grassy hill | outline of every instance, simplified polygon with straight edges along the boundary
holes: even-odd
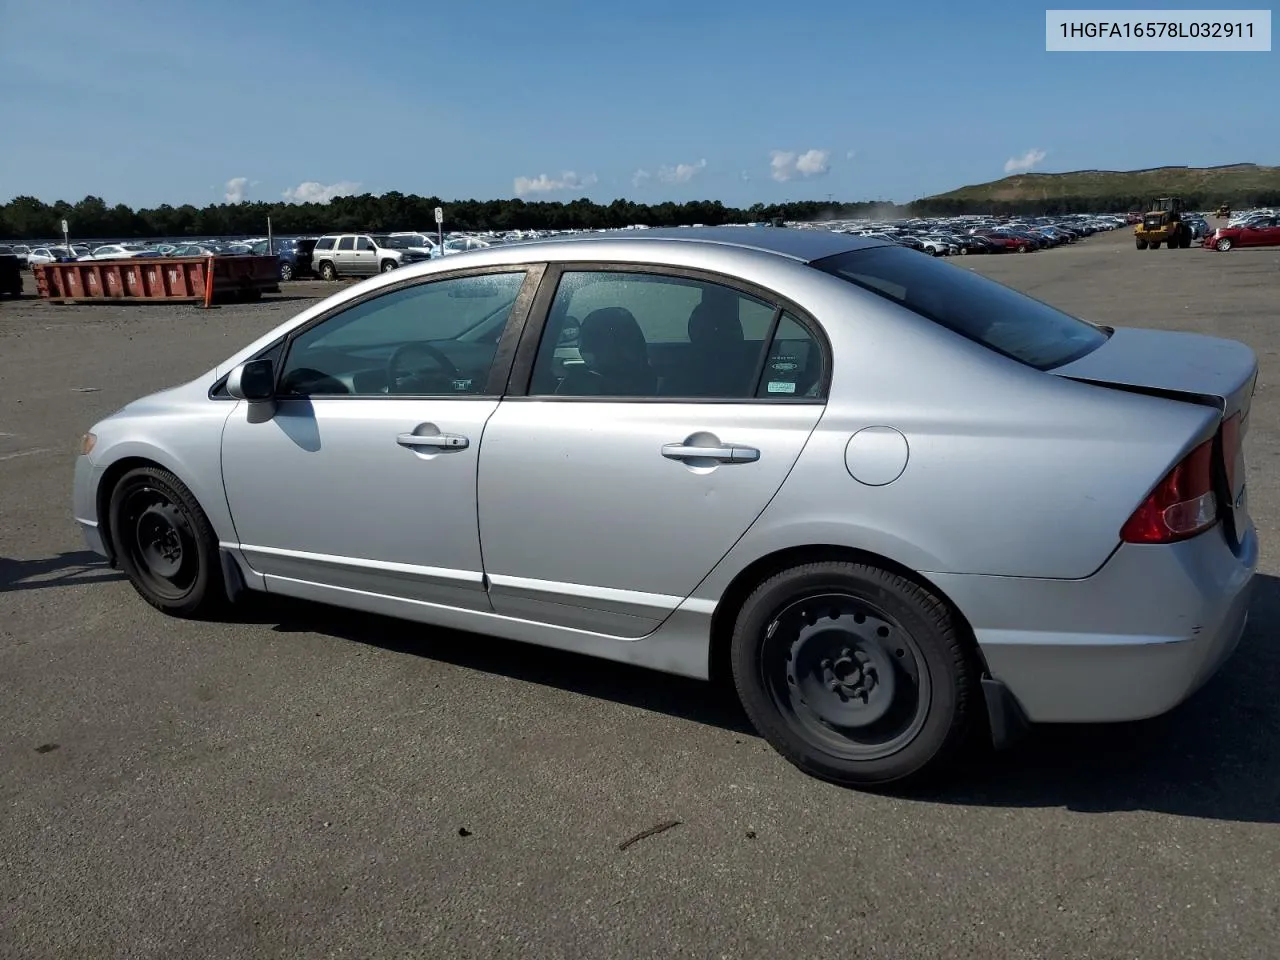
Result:
[[[960,212],[997,210],[1027,212],[1123,211],[1143,207],[1153,196],[1182,195],[1194,207],[1211,207],[1223,202],[1238,206],[1280,203],[1280,168],[1245,163],[1203,168],[1171,166],[1129,171],[1085,170],[1062,173],[1029,173],[1015,175],[987,183],[972,185],[922,199],[912,206],[932,210]]]

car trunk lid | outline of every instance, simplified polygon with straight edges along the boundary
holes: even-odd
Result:
[[[1257,356],[1250,347],[1237,341],[1182,332],[1117,327],[1103,345],[1088,354],[1049,372],[1073,380],[1212,406],[1218,409],[1220,418],[1214,449],[1216,484],[1229,541],[1237,547],[1248,526],[1248,509],[1245,491],[1245,464],[1243,444],[1258,371]]]

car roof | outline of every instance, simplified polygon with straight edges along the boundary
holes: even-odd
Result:
[[[664,228],[635,231],[624,230],[570,235],[558,237],[514,241],[504,245],[510,247],[554,249],[558,245],[598,242],[618,242],[643,244],[660,241],[676,241],[742,248],[769,253],[806,263],[855,250],[885,245],[876,239],[837,233],[828,230],[767,227],[715,227],[711,228]]]

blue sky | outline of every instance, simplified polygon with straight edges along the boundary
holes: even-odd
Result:
[[[396,191],[453,198],[713,200],[734,204],[801,199],[909,199],[1002,176],[1021,165],[1047,172],[1089,168],[1129,169],[1165,164],[1280,163],[1280,61],[1274,53],[1045,53],[1044,6],[1020,2],[647,1],[643,3],[463,0],[384,4],[326,0],[301,3],[165,0],[0,0],[0,199],[28,193],[49,201],[95,195],[136,206]]]

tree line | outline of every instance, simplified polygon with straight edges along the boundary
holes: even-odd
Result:
[[[49,205],[31,196],[19,196],[0,207],[0,237],[14,240],[53,239],[61,236],[60,220],[67,219],[72,239],[182,237],[226,237],[264,234],[270,217],[272,230],[281,235],[350,231],[434,230],[434,208],[443,207],[446,231],[590,229],[615,228],[641,224],[655,227],[700,224],[710,226],[782,218],[796,220],[832,215],[853,217],[869,215],[872,210],[901,210],[892,204],[798,202],[735,208],[716,201],[646,204],[620,199],[604,205],[584,198],[565,202],[506,200],[451,200],[390,192],[339,197],[325,203],[252,202],[170,206],[136,210],[122,204],[110,206],[94,195],[73,204],[61,201]]]
[[[1023,215],[1059,215],[1075,213],[1119,213],[1145,209],[1151,198],[1134,196],[1076,197],[1003,201],[938,196],[903,205],[882,201],[842,202],[802,201],[734,207],[713,200],[645,204],[619,199],[605,205],[583,198],[565,202],[520,200],[450,200],[392,192],[335,198],[327,203],[248,202],[154,207],[136,210],[124,204],[110,205],[93,195],[73,204],[63,201],[47,204],[32,196],[20,196],[0,206],[0,238],[12,240],[54,239],[61,236],[60,221],[67,219],[73,239],[246,236],[266,233],[268,217],[274,232],[281,235],[350,231],[433,230],[435,207],[444,208],[445,230],[536,230],[617,228],[640,224],[656,227],[700,224],[710,226],[777,219],[797,221],[870,217],[881,219],[970,214]],[[1184,195],[1193,210],[1213,207],[1223,200],[1243,206],[1280,204],[1280,191],[1245,197]]]

